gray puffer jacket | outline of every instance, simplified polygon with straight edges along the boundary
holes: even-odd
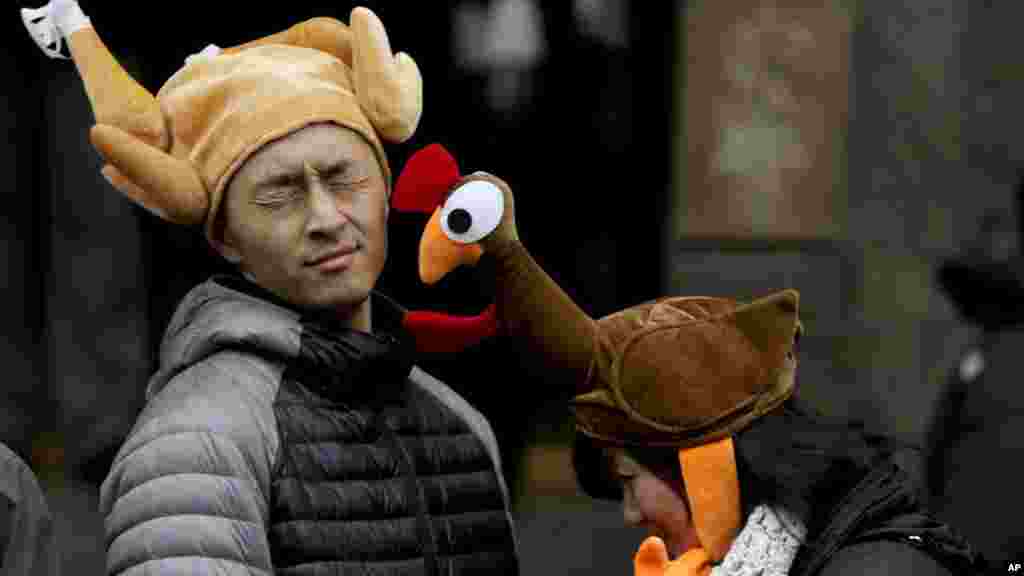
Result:
[[[374,334],[344,328],[325,318],[306,317],[261,288],[236,277],[215,277],[189,292],[173,317],[161,348],[161,367],[149,383],[145,405],[101,488],[109,574],[318,574],[402,575],[519,574],[515,539],[495,438],[486,420],[451,389],[412,365],[413,357],[401,326],[402,309],[379,294],[373,294]]]
[[[46,496],[29,465],[6,445],[0,443],[0,574],[7,576],[51,576],[60,574],[59,557],[53,516],[49,508]]]

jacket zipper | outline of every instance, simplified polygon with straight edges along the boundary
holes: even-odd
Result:
[[[429,512],[424,491],[416,475],[415,464],[409,452],[393,429],[387,425],[385,410],[377,412],[376,421],[378,429],[386,441],[396,450],[400,457],[401,472],[406,481],[406,489],[415,504],[416,512],[416,519],[420,545],[424,560],[427,576],[439,576],[440,570],[436,542],[430,522]]]

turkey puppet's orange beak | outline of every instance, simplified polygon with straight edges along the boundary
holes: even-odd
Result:
[[[447,236],[441,226],[441,207],[437,207],[433,213],[422,234],[419,249],[419,274],[422,281],[429,285],[436,283],[448,273],[461,265],[476,265],[483,253],[483,248],[477,243],[463,243],[454,241]]]

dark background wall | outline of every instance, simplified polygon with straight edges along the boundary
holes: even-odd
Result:
[[[488,74],[456,64],[455,3],[366,2],[386,23],[394,48],[413,54],[425,76],[425,113],[414,140],[391,149],[396,172],[413,150],[440,141],[456,155],[464,172],[484,169],[505,178],[515,188],[521,235],[537,259],[586,311],[596,317],[667,292],[754,295],[790,285],[801,290],[808,329],[800,384],[824,412],[920,443],[938,389],[971,334],[932,282],[934,266],[974,234],[981,212],[1011,206],[1015,169],[1022,151],[1017,110],[1024,65],[1014,50],[998,48],[1016,38],[1017,4],[941,0],[929,3],[833,3],[850,22],[846,58],[837,60],[850,85],[836,112],[845,115],[833,183],[815,192],[829,198],[829,227],[797,238],[763,234],[694,236],[672,226],[673,218],[694,211],[700,184],[683,183],[692,136],[680,115],[687,98],[686,70],[721,47],[689,45],[687,32],[706,6],[701,2],[624,2],[625,42],[608,41],[587,31],[571,2],[541,4],[546,55],[520,77],[529,80],[533,96],[512,110],[495,110],[487,105]],[[188,289],[222,267],[196,233],[166,225],[124,200],[104,182],[86,134],[93,120],[72,62],[45,59],[13,14],[3,20],[0,68],[12,82],[0,95],[5,199],[0,244],[6,267],[0,304],[6,327],[0,359],[7,375],[0,411],[0,439],[25,457],[43,479],[62,523],[67,559],[80,574],[102,572],[102,520],[95,515],[96,495],[110,459],[142,406],[142,393],[163,329],[178,300]],[[490,416],[500,438],[522,532],[525,573],[625,573],[640,535],[622,528],[619,510],[576,495],[568,459],[569,424],[563,402],[537,402],[557,384],[510,361],[501,341],[490,341],[456,358],[425,358],[423,366],[454,386]],[[209,16],[200,2],[182,2],[160,12],[160,26],[144,26],[119,4],[81,1],[106,43],[139,81],[154,92],[189,56],[211,42],[225,47],[278,31],[309,17],[327,15],[347,20],[349,3],[249,4],[230,19]],[[379,288],[409,306],[475,312],[487,304],[489,289],[472,270],[460,270],[432,288],[420,285],[415,275],[416,244],[424,217],[392,214],[390,259]],[[479,0],[457,3],[488,10],[500,2]]]

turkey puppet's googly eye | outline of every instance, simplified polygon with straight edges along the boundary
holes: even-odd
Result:
[[[504,201],[501,190],[495,185],[487,181],[473,180],[459,187],[451,193],[442,208],[440,219],[442,228],[448,238],[459,243],[468,244],[477,242],[492,232],[499,224],[503,213]]]

